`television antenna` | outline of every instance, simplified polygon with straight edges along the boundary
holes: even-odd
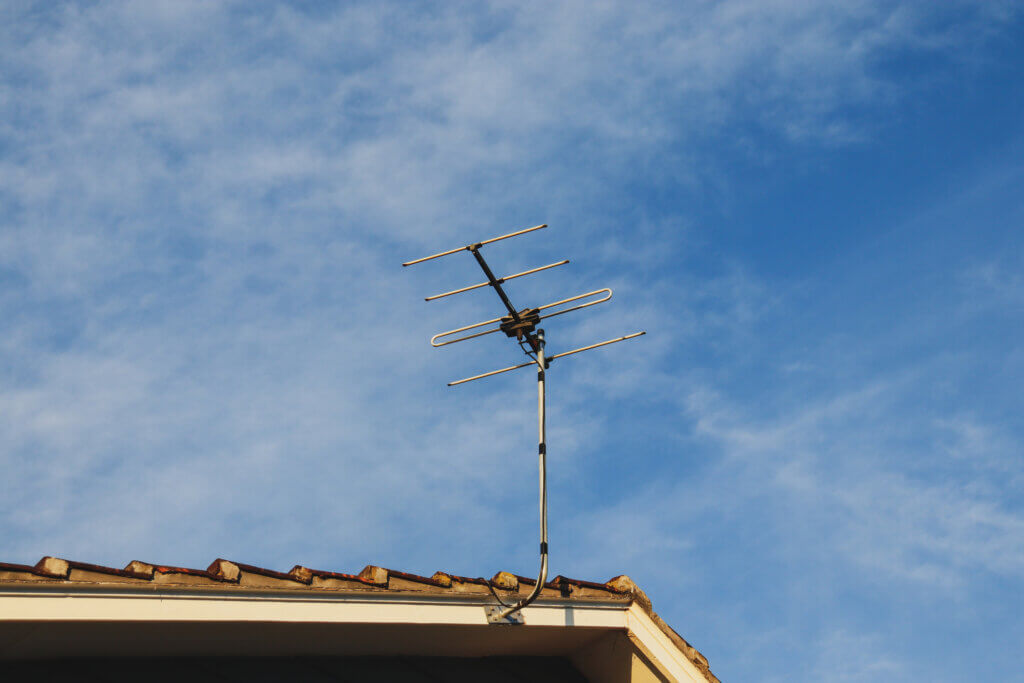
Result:
[[[543,320],[606,302],[612,297],[612,289],[604,288],[557,301],[534,308],[515,309],[502,286],[507,281],[568,264],[568,259],[499,278],[495,276],[481,253],[481,249],[486,245],[546,228],[546,223],[403,263],[405,267],[469,250],[482,270],[487,281],[424,298],[427,302],[489,286],[494,289],[508,313],[504,316],[439,333],[431,339],[431,346],[439,347],[473,339],[500,331],[515,339],[530,361],[450,382],[447,386],[454,386],[530,366],[536,366],[538,386],[540,535],[540,571],[536,584],[528,596],[509,606],[499,599],[500,606],[486,608],[489,624],[524,624],[521,611],[539,596],[546,582],[549,562],[548,551],[547,517],[545,383],[546,371],[554,360],[642,336],[647,332],[642,331],[552,355],[545,355],[546,342],[544,330],[536,326]]]

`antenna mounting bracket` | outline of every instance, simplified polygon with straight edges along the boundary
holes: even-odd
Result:
[[[500,328],[509,338],[514,337],[521,340],[525,337],[529,337],[534,331],[536,326],[540,321],[540,313],[538,308],[528,308],[518,312],[518,320],[510,315],[501,318]]]
[[[521,611],[518,610],[508,614],[503,614],[504,611],[503,606],[495,605],[484,607],[486,617],[489,624],[520,625],[525,623],[524,617]]]

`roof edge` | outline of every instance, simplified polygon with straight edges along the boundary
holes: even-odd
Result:
[[[533,589],[537,580],[500,571],[490,579],[466,577],[438,571],[428,577],[367,564],[358,574],[347,574],[308,568],[297,564],[287,573],[220,558],[213,561],[205,570],[152,564],[134,560],[121,569],[45,556],[34,565],[0,563],[0,586],[7,583],[23,587],[31,583],[53,587],[100,585],[113,588],[148,587],[190,591],[223,588],[248,592],[289,591],[364,592],[395,596],[422,593],[432,597],[489,598],[497,591],[510,595]],[[625,598],[642,609],[673,644],[712,683],[719,681],[711,672],[707,659],[656,613],[649,597],[628,575],[618,575],[602,584],[559,576],[546,582],[539,601],[566,600],[581,606],[607,600],[618,602]]]

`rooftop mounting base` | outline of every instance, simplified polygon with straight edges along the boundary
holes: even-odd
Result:
[[[500,616],[505,609],[504,607],[496,605],[494,606],[487,606],[484,608],[487,620],[489,624],[517,625],[521,625],[525,623],[524,617],[520,609],[504,618]]]

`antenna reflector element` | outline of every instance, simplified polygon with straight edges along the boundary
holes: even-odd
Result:
[[[545,223],[537,226],[521,230],[489,239],[476,243],[453,249],[415,260],[403,263],[402,266],[404,267],[449,255],[465,250],[472,250],[473,247],[477,247],[495,242],[528,233],[548,227]]]

